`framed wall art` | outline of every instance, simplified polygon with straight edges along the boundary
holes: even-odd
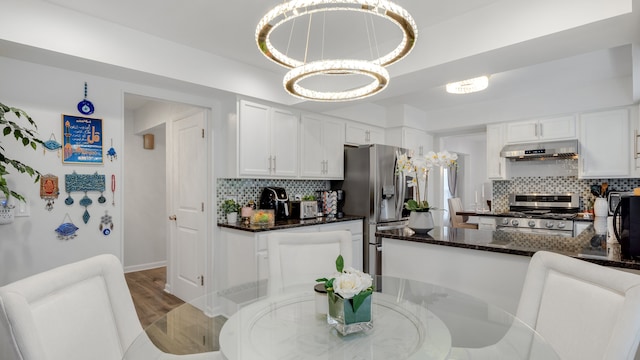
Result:
[[[102,119],[75,116],[62,114],[62,121],[63,145],[63,163],[103,164],[103,148]]]

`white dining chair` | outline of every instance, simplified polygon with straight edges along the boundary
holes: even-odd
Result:
[[[551,252],[539,251],[534,254],[529,265],[516,316],[542,336],[563,360],[630,360],[635,358],[640,339],[640,276]],[[495,345],[477,349],[454,348],[450,359],[494,359],[497,348],[505,349],[514,343],[515,332],[507,331],[506,336]],[[536,358],[536,353],[539,349],[535,345],[512,350],[529,356],[521,358]]]
[[[281,233],[275,232],[268,235],[267,241],[269,272],[268,290],[271,295],[287,292],[287,290],[304,288],[311,289],[316,283],[315,279],[331,276],[337,272],[335,262],[338,256],[343,256],[345,267],[352,266],[352,238],[351,231],[344,231],[335,231],[311,233]]]
[[[0,288],[0,360],[121,360],[127,349],[143,331],[135,310],[131,296],[125,280],[121,263],[115,256],[105,254],[83,260],[40,273],[4,286]],[[142,346],[144,353],[134,357],[141,359],[221,359],[219,352],[183,356],[165,354],[149,341],[148,346]]]
[[[462,228],[477,229],[479,225],[475,224],[467,223],[468,216],[458,215],[455,214],[464,210],[461,199],[459,198],[449,198],[448,201],[450,217],[452,227],[457,228]]]

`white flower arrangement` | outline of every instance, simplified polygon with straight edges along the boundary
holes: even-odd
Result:
[[[344,260],[341,254],[336,260],[336,265],[337,273],[330,279],[325,278],[317,279],[316,282],[324,282],[327,293],[330,298],[338,296],[346,300],[353,299],[353,307],[356,312],[365,299],[373,293],[373,280],[371,275],[350,267],[344,268]]]
[[[428,175],[431,169],[435,167],[448,167],[457,166],[458,154],[445,151],[439,152],[429,151],[425,156],[415,156],[410,158],[407,154],[400,154],[397,159],[396,170],[396,174],[402,174],[404,178],[411,177],[407,182],[409,187],[415,187],[416,191],[416,199],[409,200],[405,204],[406,209],[412,211],[428,211],[430,207],[427,199],[426,188],[427,190]]]

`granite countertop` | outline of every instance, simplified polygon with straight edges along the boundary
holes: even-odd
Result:
[[[330,224],[347,221],[360,220],[365,218],[362,216],[356,216],[346,215],[341,218],[330,218],[326,217],[309,219],[304,220],[298,219],[290,219],[282,221],[276,221],[274,225],[270,226],[250,225],[245,225],[239,222],[235,224],[217,223],[218,227],[221,227],[250,232],[260,232],[267,231],[288,229],[307,226]]]
[[[427,234],[418,234],[407,228],[394,230],[376,231],[376,236],[393,239],[470,249],[475,250],[497,252],[525,256],[531,256],[537,251],[542,250],[554,252],[595,263],[606,266],[640,270],[640,260],[633,260],[611,259],[607,258],[606,236],[596,234],[592,224],[576,237],[566,237],[555,235],[507,232],[500,230],[483,230],[440,227],[436,227]],[[591,247],[592,240],[596,243],[604,244],[604,246]]]

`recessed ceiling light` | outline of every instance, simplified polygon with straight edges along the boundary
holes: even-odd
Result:
[[[446,92],[454,94],[464,94],[481,91],[488,87],[488,76],[483,76],[474,78],[451,83],[446,84]]]

